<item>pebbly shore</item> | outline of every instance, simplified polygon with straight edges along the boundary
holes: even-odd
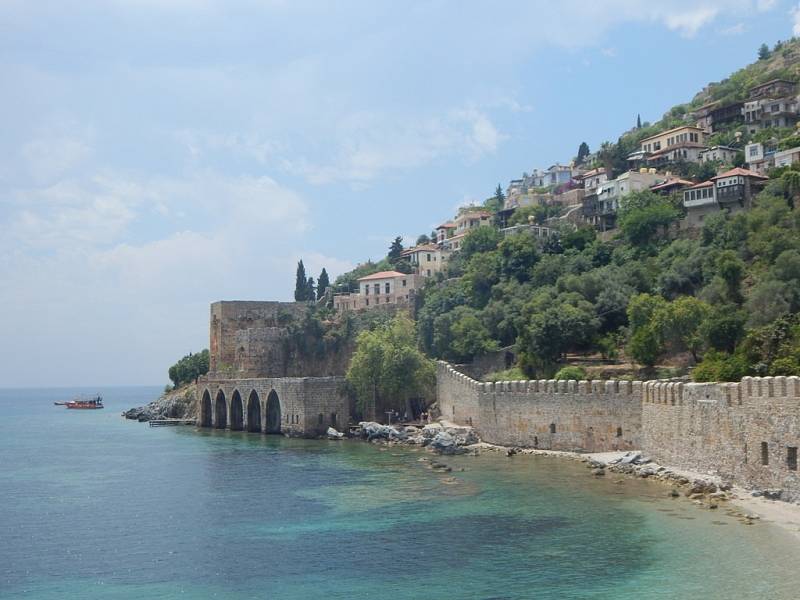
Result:
[[[615,483],[623,484],[629,478],[645,479],[664,486],[666,497],[684,498],[703,510],[720,510],[737,519],[742,525],[751,526],[759,522],[772,523],[790,532],[800,539],[800,505],[779,501],[780,492],[776,490],[747,490],[737,487],[717,476],[674,469],[657,463],[638,451],[594,453],[585,453],[500,446],[482,442],[473,428],[444,421],[423,426],[391,426],[370,422],[359,423],[359,438],[371,443],[392,446],[400,445],[425,448],[439,456],[476,455],[487,452],[502,454],[510,458],[529,456],[551,457],[583,462],[587,468],[587,476],[596,478],[617,477]],[[431,459],[433,468],[449,471],[450,467],[444,462]],[[330,429],[327,437],[334,439],[346,437]]]

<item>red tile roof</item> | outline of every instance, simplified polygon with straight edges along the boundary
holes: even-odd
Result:
[[[418,252],[430,252],[439,250],[439,246],[435,244],[426,244],[406,249],[400,254],[404,256],[412,254]]]
[[[604,167],[599,167],[586,172],[578,177],[578,179],[585,179],[597,175],[604,174],[606,171]]]
[[[711,177],[712,181],[718,179],[727,177],[740,176],[752,177],[765,180],[769,178],[752,171],[739,167],[727,171],[712,178]]]
[[[650,187],[651,190],[657,190],[664,189],[678,185],[689,186],[693,186],[693,182],[682,179],[677,178],[673,179],[670,179],[662,183]]]
[[[715,185],[713,181],[706,181],[704,182],[693,185],[687,189],[692,190],[690,189],[695,189],[707,187]]]
[[[384,271],[376,273],[358,279],[358,281],[363,281],[383,279],[390,279],[398,277],[410,277],[409,275],[395,271]]]
[[[442,229],[452,229],[456,227],[454,223],[450,222],[448,222],[441,225],[436,228],[437,230]]]

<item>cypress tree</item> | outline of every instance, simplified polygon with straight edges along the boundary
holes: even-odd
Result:
[[[306,292],[306,301],[313,301],[316,297],[314,277],[309,277],[307,281]]]
[[[305,268],[302,259],[298,263],[296,274],[296,283],[294,295],[295,301],[300,302],[308,300],[307,289],[308,291]]]
[[[399,260],[404,249],[402,242],[403,238],[399,236],[394,239],[389,249],[389,252],[387,257],[390,263],[394,264]]]
[[[324,267],[318,279],[317,284],[317,299],[319,300],[324,296],[325,292],[330,285],[329,275]]]
[[[637,129],[641,129],[642,125],[641,118],[640,114],[637,114]]]

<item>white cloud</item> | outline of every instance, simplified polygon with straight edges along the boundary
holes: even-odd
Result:
[[[693,37],[704,26],[713,20],[719,12],[718,9],[709,7],[703,7],[695,9],[667,15],[663,18],[665,24],[669,29],[679,31],[684,37]]]
[[[790,10],[790,14],[793,20],[793,27],[792,31],[794,36],[800,36],[800,3]]]
[[[284,160],[284,167],[290,172],[304,176],[309,182],[319,185],[340,181],[361,185],[397,170],[413,169],[447,157],[460,157],[468,161],[474,161],[497,150],[498,146],[506,136],[499,132],[487,115],[474,107],[450,110],[443,116],[424,118],[394,118],[390,115],[376,112],[363,112],[350,115],[339,124],[335,138],[339,140],[339,148],[331,161],[316,163],[304,158]]]
[[[776,0],[757,0],[756,4],[757,10],[761,12],[765,12],[770,10],[774,8],[776,4]]]
[[[740,22],[734,25],[724,28],[720,30],[720,34],[728,36],[732,36],[739,35],[743,34],[746,30],[745,24]]]

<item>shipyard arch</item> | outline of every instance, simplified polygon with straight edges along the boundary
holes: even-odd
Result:
[[[281,431],[281,410],[279,398],[274,389],[269,394],[266,405],[266,427],[265,432],[269,434],[279,434]]]
[[[243,403],[239,391],[235,390],[232,396],[230,411],[230,426],[231,430],[240,431],[244,429],[244,420]]]
[[[224,392],[220,389],[216,396],[214,411],[214,424],[217,429],[225,429],[227,426],[227,411],[226,400]]]
[[[208,390],[205,390],[202,397],[200,411],[200,427],[212,427],[212,403],[210,394]]]
[[[252,390],[249,396],[247,404],[247,430],[250,432],[261,432],[261,408],[260,399],[256,391]]]

